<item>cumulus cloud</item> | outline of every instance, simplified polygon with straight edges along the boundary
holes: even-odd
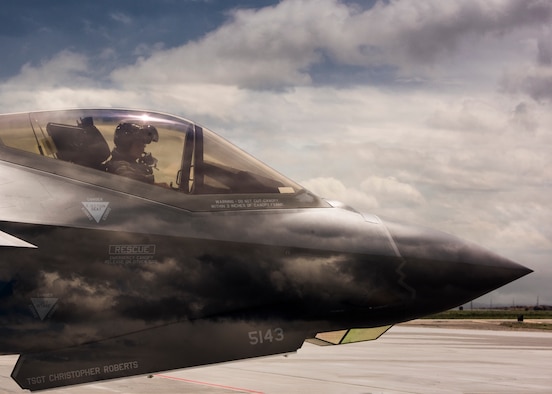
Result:
[[[94,55],[81,50],[62,50],[46,59],[25,64],[17,75],[0,84],[0,103],[5,111],[94,106],[140,107],[178,114],[203,123],[321,196],[345,202],[359,210],[437,227],[507,252],[510,257],[526,257],[525,264],[543,267],[552,247],[552,212],[550,205],[552,178],[550,93],[552,89],[550,30],[552,4],[538,1],[382,2],[367,8],[335,0],[299,1],[283,1],[271,7],[232,11],[224,24],[201,37],[172,47],[153,42],[133,43],[133,55],[142,57],[134,64],[123,63],[111,46]],[[331,73],[340,73],[354,83],[340,85],[330,78]],[[133,23],[125,14],[109,13],[121,23]],[[108,65],[115,65],[110,74],[100,72]],[[382,68],[387,73],[384,79],[376,81]]]
[[[80,84],[89,81],[87,73],[89,70],[87,56],[71,51],[63,50],[51,58],[44,61],[37,65],[33,65],[28,63],[23,65],[19,74],[12,78],[1,86],[5,89],[12,87],[23,87],[39,89],[40,88],[53,88],[66,85],[69,80],[72,85]]]
[[[528,69],[521,69],[505,73],[501,80],[501,88],[505,91],[511,93],[524,93],[539,102],[550,102],[552,99],[552,66],[543,66],[539,67],[531,67]]]
[[[545,24],[549,22],[552,15],[552,5],[537,1],[520,2],[514,1],[497,1],[483,2],[466,1],[445,3],[439,2],[397,2],[389,9],[382,3],[375,7],[375,11],[384,18],[377,18],[380,22],[379,27],[388,26],[385,30],[396,29],[396,36],[399,40],[399,45],[405,47],[406,52],[411,59],[416,59],[421,62],[426,62],[444,53],[451,53],[464,41],[469,40],[470,45],[477,44],[475,40],[479,37],[487,35],[502,35],[529,24]]]
[[[414,187],[410,184],[398,181],[395,177],[386,177],[372,176],[361,182],[361,189],[367,193],[373,193],[379,201],[384,200],[388,204],[392,203],[402,205],[406,205],[410,206],[423,204],[425,200],[422,194]]]
[[[303,181],[301,182],[303,186],[320,196],[329,200],[334,200],[342,202],[359,210],[364,210],[373,211],[379,204],[374,196],[363,192],[354,188],[345,186],[342,182],[334,178],[326,177],[328,178],[321,177]]]
[[[151,56],[140,59],[135,65],[116,70],[112,74],[113,80],[123,84],[138,80],[162,84],[200,82],[208,81],[223,84],[234,84],[241,87],[257,89],[307,85],[311,83],[310,69],[329,60],[334,64],[367,67],[391,65],[408,74],[414,71],[419,73],[428,66],[437,67],[436,61],[455,55],[459,47],[466,46],[471,53],[481,42],[479,38],[491,36],[498,40],[504,35],[531,24],[536,25],[549,23],[552,15],[552,4],[535,1],[480,2],[472,1],[443,3],[439,1],[378,3],[373,7],[365,10],[333,0],[284,1],[274,6],[256,10],[235,10],[226,24],[202,38],[179,47],[155,52]],[[454,62],[445,62],[449,67],[454,67]]]
[[[501,229],[495,234],[496,238],[495,242],[498,244],[515,246],[523,248],[531,248],[543,250],[550,247],[551,241],[537,228],[532,223],[525,221],[519,221],[508,224],[509,225]]]
[[[529,104],[525,102],[520,102],[515,108],[512,112],[511,116],[510,121],[511,126],[518,132],[525,133],[533,133],[537,130],[538,126],[538,122],[536,116],[534,106]]]

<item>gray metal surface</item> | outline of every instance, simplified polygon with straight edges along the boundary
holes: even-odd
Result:
[[[531,270],[478,246],[439,231],[382,219],[318,198],[204,128],[184,120],[160,114],[115,110],[77,110],[0,116],[0,313],[0,354],[21,354],[11,375],[21,387],[36,390],[291,352],[299,348],[303,341],[324,332],[389,326],[457,306],[525,275]],[[106,140],[116,142],[111,155],[124,147],[117,145],[117,132],[130,122],[148,122],[128,130],[146,130],[159,136],[159,168],[142,136],[124,152],[128,161],[108,167],[104,161],[110,148]],[[366,333],[352,338],[367,339]]]

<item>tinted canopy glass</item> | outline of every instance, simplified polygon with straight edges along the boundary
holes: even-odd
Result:
[[[4,146],[103,172],[112,174],[189,194],[221,194],[266,193],[291,194],[298,192],[301,187],[209,130],[182,118],[151,112],[124,110],[103,109],[99,110],[76,110],[40,112],[0,116],[0,142]]]

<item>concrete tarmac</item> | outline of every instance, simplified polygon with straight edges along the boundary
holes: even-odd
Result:
[[[464,393],[497,394],[530,393],[537,394],[552,393],[552,332],[538,331],[519,331],[423,327],[408,324],[394,327],[376,341],[337,346],[320,347],[306,343],[297,353],[286,356],[277,356],[161,373],[151,377],[143,376],[53,390],[43,392],[50,394],[84,393],[126,393],[131,394],[154,393],[189,393],[212,394],[247,393],[394,393]],[[9,376],[18,356],[1,356],[0,361],[0,393],[24,393]]]

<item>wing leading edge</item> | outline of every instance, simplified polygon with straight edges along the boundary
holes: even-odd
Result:
[[[8,234],[1,231],[0,232],[0,246],[14,247],[23,248],[37,248],[36,246],[32,244],[13,236]]]

